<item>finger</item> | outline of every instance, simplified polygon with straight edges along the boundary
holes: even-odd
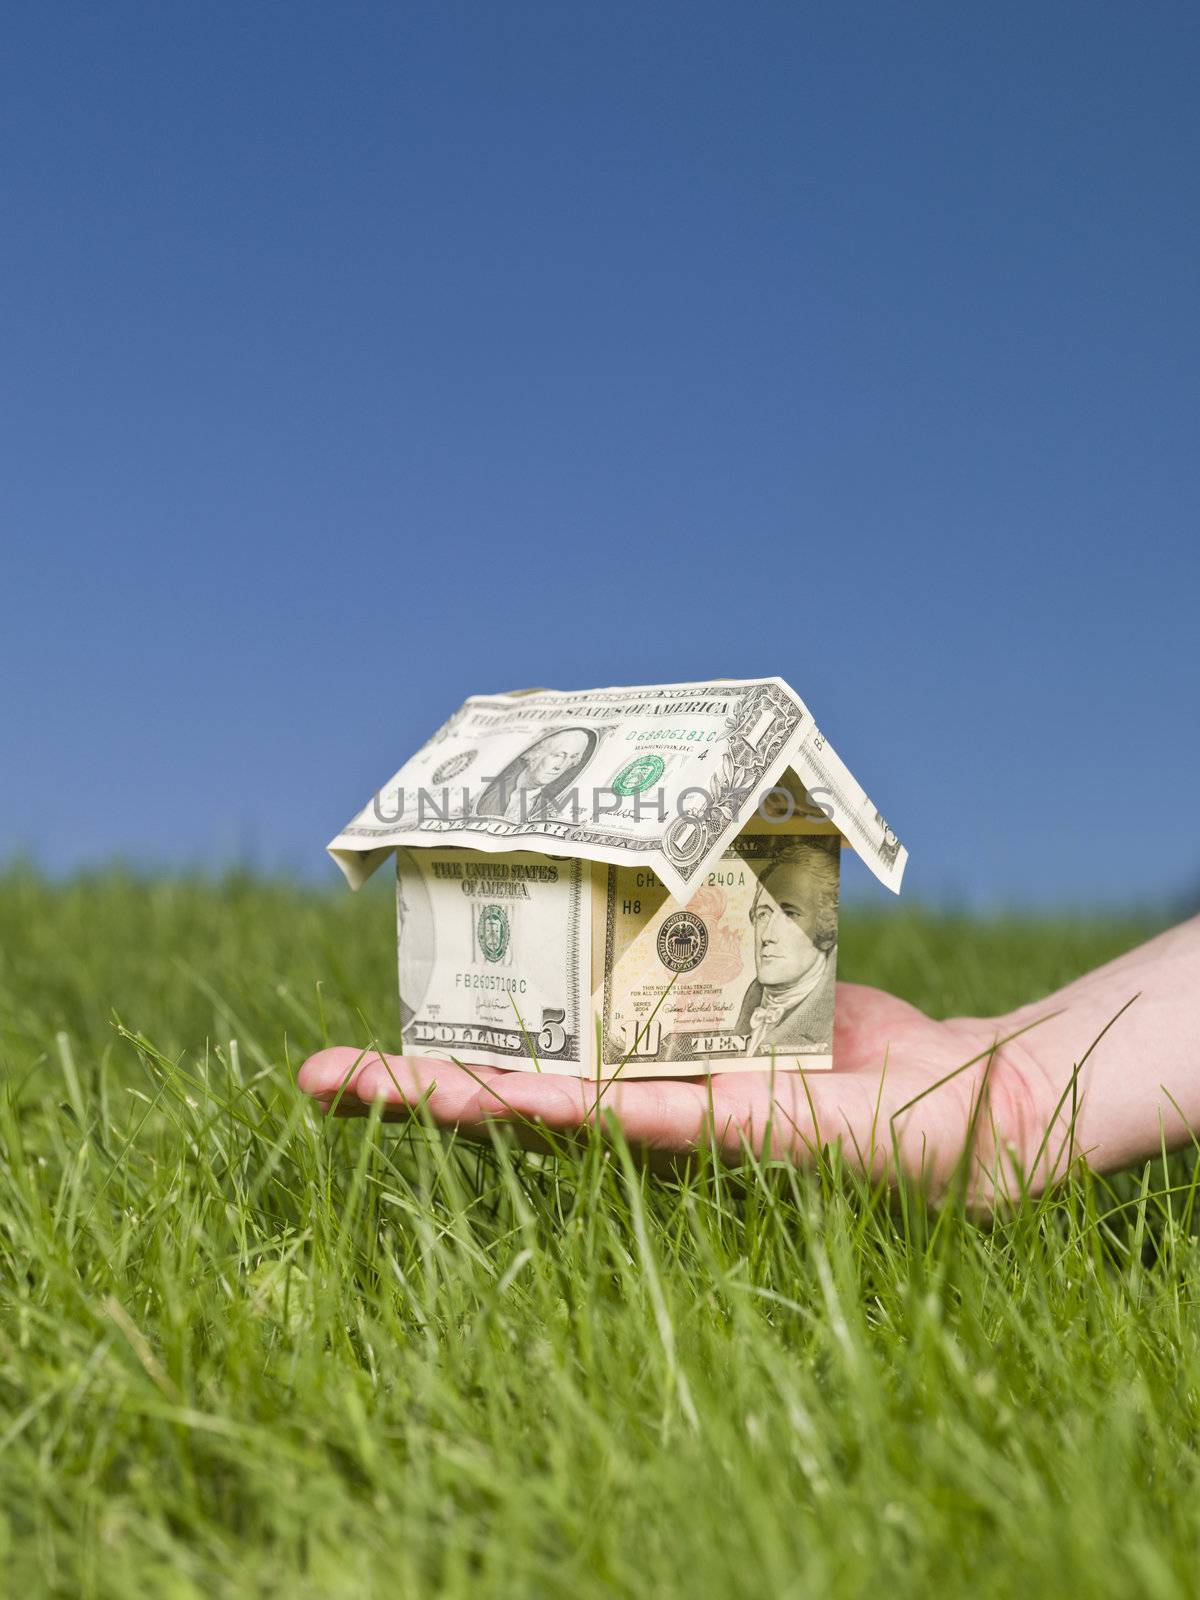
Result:
[[[369,1116],[371,1109],[353,1096],[343,1095],[336,1097],[313,1096],[313,1102],[322,1113],[340,1118],[360,1118]]]
[[[504,1094],[508,1085],[537,1075],[519,1070],[465,1066],[432,1058],[376,1056],[366,1065],[355,1081],[355,1102],[365,1110],[377,1102],[383,1102],[385,1119],[397,1120],[421,1113],[440,1127],[477,1142],[489,1142],[498,1122],[505,1124],[502,1131],[524,1149],[543,1152],[562,1148],[562,1141],[548,1140],[532,1120],[516,1115],[495,1116],[497,1108],[506,1109]]]
[[[704,1150],[732,1164],[744,1160],[749,1153],[809,1161],[820,1146],[822,1122],[831,1126],[834,1140],[869,1117],[870,1101],[862,1083],[846,1083],[836,1096],[826,1096],[823,1118],[801,1073],[782,1072],[775,1074],[714,1074],[710,1080],[642,1080],[598,1086],[593,1082],[524,1073],[489,1087],[481,1096],[481,1110],[495,1097],[494,1119],[526,1118],[559,1134],[571,1135],[612,1115],[634,1150],[651,1158],[687,1157]],[[809,1081],[818,1082],[834,1075],[813,1074]]]
[[[324,1108],[342,1116],[365,1115],[376,1101],[382,1102],[384,1117],[391,1120],[407,1117],[419,1106],[427,1106],[434,1120],[445,1126],[478,1120],[471,1108],[480,1088],[497,1069],[466,1069],[446,1061],[385,1055],[334,1046],[306,1060],[298,1076],[299,1087]]]
[[[354,1083],[369,1058],[369,1052],[347,1047],[332,1047],[320,1051],[309,1057],[300,1068],[297,1080],[300,1090],[316,1099],[331,1100],[336,1097],[353,1093]]]
[[[333,1046],[306,1060],[297,1078],[300,1087],[324,1113],[343,1118],[365,1118],[379,1102],[385,1121],[407,1120],[420,1110],[441,1126],[480,1141],[490,1138],[494,1095],[484,1110],[478,1100],[490,1082],[524,1076],[518,1072],[492,1068],[466,1068],[451,1062],[426,1058],[392,1056]],[[531,1126],[521,1126],[514,1120],[510,1135],[525,1148],[545,1151],[551,1147]]]
[[[611,1115],[617,1120],[630,1143],[653,1151],[684,1152],[697,1148],[705,1137],[709,1095],[704,1085],[691,1080],[649,1080],[624,1083],[600,1083],[547,1074],[518,1073],[491,1084],[480,1094],[479,1111],[497,1121],[532,1121],[558,1134],[573,1135]]]
[[[465,1066],[434,1058],[375,1055],[363,1068],[356,1079],[354,1087],[356,1096],[367,1105],[381,1100],[387,1108],[405,1114],[421,1108],[441,1126],[469,1126],[481,1122],[478,1104],[480,1094],[494,1078],[508,1076],[502,1069]]]

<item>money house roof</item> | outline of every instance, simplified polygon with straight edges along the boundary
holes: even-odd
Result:
[[[770,789],[800,787],[809,807],[831,821],[879,880],[898,893],[908,853],[817,726],[807,706],[782,678],[767,678],[572,691],[538,690],[470,697],[327,846],[353,888],[359,887],[394,849],[456,846],[492,853],[522,850],[652,868],[679,900],[686,902],[706,872],[758,811]]]

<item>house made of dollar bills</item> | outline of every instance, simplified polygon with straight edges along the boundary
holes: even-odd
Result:
[[[541,690],[470,698],[328,846],[352,886],[358,888],[393,851],[396,857],[401,1045],[407,1055],[588,1077],[658,1077],[714,1072],[831,1067],[841,849],[850,845],[884,884],[898,892],[907,854],[785,681],[775,678],[566,692]]]

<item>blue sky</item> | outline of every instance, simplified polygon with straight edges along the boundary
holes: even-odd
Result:
[[[157,866],[252,862],[325,876],[323,843],[468,692],[778,673],[794,683],[911,850],[911,892],[979,906],[1167,900],[1200,883],[1196,714],[1200,584],[1197,309],[1200,17],[1188,6],[512,5],[23,6],[8,11],[0,85],[4,388],[1,393],[0,859],[22,851],[57,872],[121,856]]]

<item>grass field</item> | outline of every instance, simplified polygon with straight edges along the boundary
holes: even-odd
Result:
[[[457,1146],[419,1128],[320,1123],[291,1087],[297,1065],[318,1044],[395,1037],[391,904],[380,888],[356,898],[246,880],[138,882],[110,874],[55,887],[16,871],[0,878],[0,1558],[7,1595],[122,1596],[603,1595],[1194,1596],[1200,1581],[1197,1163],[1180,1156],[1111,1181],[1081,1175],[1063,1192],[985,1229],[956,1211],[866,1192],[833,1164],[814,1174],[774,1168],[654,1180],[600,1140],[563,1160]],[[845,915],[842,975],[888,987],[936,1012],[999,1010],[1046,991],[1146,935],[1135,922],[983,923],[889,911]]]

